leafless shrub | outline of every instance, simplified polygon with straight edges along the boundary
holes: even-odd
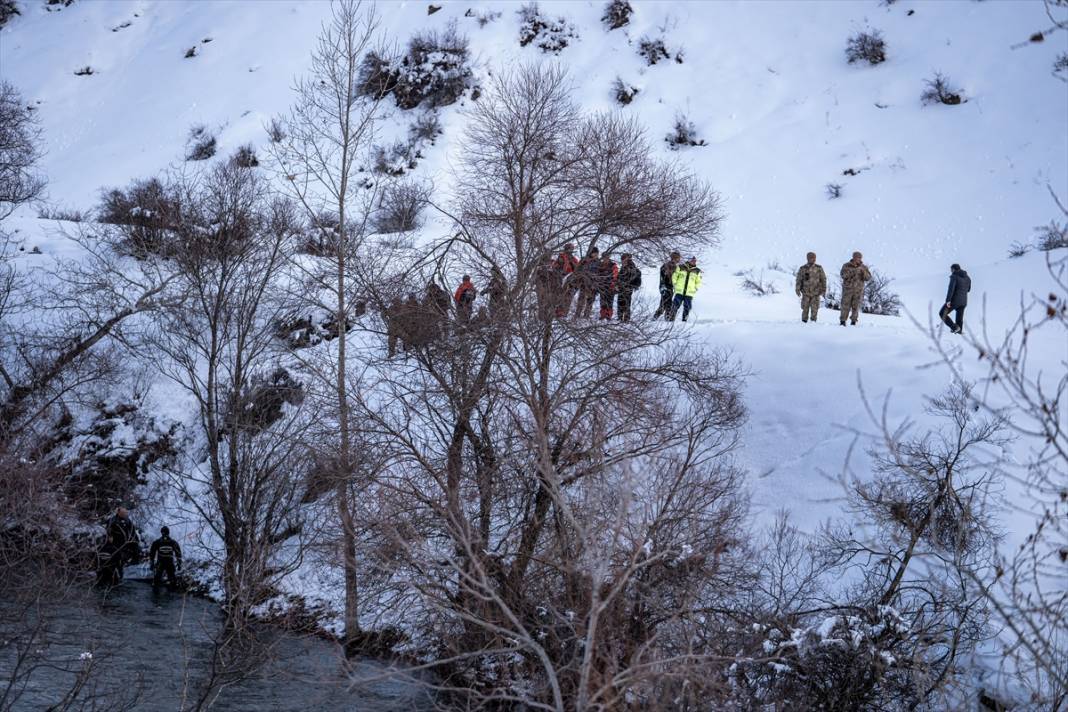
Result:
[[[949,78],[937,71],[932,79],[925,80],[926,89],[921,95],[921,102],[925,105],[935,103],[941,103],[947,105],[957,105],[964,101],[961,90],[955,87]]]
[[[480,28],[484,28],[485,26],[501,17],[501,11],[484,11],[476,13],[473,9],[468,9],[465,13],[465,17],[472,17],[476,19]]]
[[[601,19],[603,23],[608,31],[618,29],[627,25],[633,12],[633,9],[628,0],[610,0],[606,5]]]
[[[272,143],[279,143],[285,140],[286,136],[283,123],[277,118],[272,117],[267,126],[267,132],[269,139]]]
[[[158,177],[134,181],[125,189],[112,189],[103,191],[96,211],[98,220],[102,223],[120,226],[120,239],[116,248],[141,260],[149,255],[167,256],[173,247],[174,241],[172,229],[179,207],[180,199],[172,187],[168,187]]]
[[[572,40],[577,39],[578,35],[574,25],[564,17],[548,18],[542,15],[537,2],[531,2],[522,6],[518,11],[520,18],[520,29],[519,42],[522,47],[533,44],[544,52],[552,54],[559,54]]]
[[[53,206],[44,206],[38,210],[38,218],[42,219],[71,222],[83,222],[90,219],[90,215],[80,210]]]
[[[75,70],[74,74],[77,76],[91,76],[97,72],[91,66],[87,65],[76,70]]]
[[[1011,258],[1018,258],[1028,253],[1031,249],[1030,245],[1016,241],[1011,244],[1008,251],[1008,256]]]
[[[184,54],[185,59],[193,58],[197,56],[199,52],[199,45],[194,45],[187,49]]]
[[[420,228],[420,214],[426,205],[430,195],[427,186],[413,182],[403,182],[388,186],[382,191],[374,218],[374,231],[380,233],[390,233],[409,232]]]
[[[216,151],[216,138],[204,125],[194,125],[189,132],[186,145],[187,149],[186,154],[186,161],[197,161],[206,160],[214,156]]]
[[[828,183],[824,188],[829,199],[836,199],[841,197],[843,191],[843,187],[841,184],[833,183]]]
[[[1011,432],[1028,445],[1017,450],[1028,453],[1022,462],[1005,462],[1001,470],[1018,491],[1014,496],[1021,515],[1030,516],[1026,531],[1017,531],[1019,542],[1000,548],[992,572],[979,572],[972,577],[1000,628],[997,641],[1005,660],[998,671],[1026,691],[1019,698],[1021,705],[1055,709],[1068,695],[1068,603],[1061,578],[1068,555],[1068,533],[1064,482],[1068,479],[1068,445],[1061,421],[1068,383],[1062,371],[1048,378],[1050,364],[1063,362],[1065,335],[1068,331],[1068,260],[1047,258],[1050,289],[1038,290],[1021,304],[1018,318],[1012,321],[1005,332],[995,333],[990,323],[984,323],[966,343],[988,369],[981,385],[983,397],[974,404],[983,414],[1004,419]],[[961,378],[959,356],[949,353],[932,329],[930,341],[956,378]],[[1068,212],[1054,195],[1054,200],[1067,219]]]
[[[702,139],[698,138],[697,130],[695,124],[682,114],[677,114],[675,119],[674,130],[665,137],[670,149],[677,150],[683,147],[689,147],[704,146],[708,144]]]
[[[845,52],[850,64],[860,61],[865,61],[873,66],[886,61],[886,46],[882,34],[877,29],[864,32],[860,32],[849,38]]]
[[[255,149],[251,144],[246,144],[239,147],[229,159],[232,164],[241,168],[254,168],[260,165]]]
[[[646,36],[639,41],[638,50],[638,54],[644,58],[647,64],[651,66],[656,64],[663,60],[670,59],[671,55],[665,45],[663,38],[653,38]]]
[[[757,274],[752,270],[746,270],[743,274],[743,278],[741,282],[741,288],[745,291],[754,296],[761,297],[779,293],[779,291],[771,281],[765,279],[763,271]]]
[[[900,316],[901,302],[899,296],[890,289],[891,279],[877,270],[871,270],[872,278],[866,285],[862,305],[862,313],[892,316]]]
[[[1035,235],[1034,242],[1036,250],[1047,252],[1068,247],[1068,222],[1061,224],[1056,221],[1051,221],[1046,226],[1035,227]]]
[[[427,112],[417,117],[409,129],[409,137],[411,143],[416,144],[423,142],[433,144],[436,140],[443,132],[437,112]]]
[[[617,103],[623,106],[629,105],[633,100],[635,96],[639,93],[639,89],[628,83],[623,81],[618,75],[613,83],[612,88],[613,96]]]
[[[45,179],[35,171],[35,167],[41,155],[39,146],[41,138],[38,122],[32,112],[27,108],[22,96],[13,85],[3,81],[0,85],[0,220],[10,216],[19,205],[31,203],[40,197],[45,187]]]

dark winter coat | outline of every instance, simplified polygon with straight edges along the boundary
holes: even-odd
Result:
[[[434,283],[427,286],[425,302],[426,306],[433,309],[436,314],[443,317],[448,315],[450,310],[449,294],[442,288]]]
[[[172,560],[180,566],[182,559],[182,555],[180,547],[177,542],[165,534],[151,544],[149,555],[149,561],[154,564],[158,561],[167,560]]]
[[[136,529],[130,520],[121,518],[116,515],[110,518],[106,526],[107,540],[106,544],[114,548],[114,551],[118,552],[123,560],[137,560],[140,556],[140,546]]]
[[[965,270],[957,270],[952,274],[950,278],[945,302],[953,308],[961,308],[967,306],[968,298],[968,293],[971,287],[971,281],[969,276]]]
[[[660,278],[660,282],[659,286],[661,291],[673,292],[673,275],[678,264],[669,260],[662,265],[659,272]]]
[[[628,260],[624,264],[619,273],[619,289],[620,293],[627,294],[631,293],[639,288],[641,284],[641,271],[632,260]]]

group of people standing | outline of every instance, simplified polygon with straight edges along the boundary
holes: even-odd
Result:
[[[599,304],[598,319],[630,322],[633,293],[641,287],[642,273],[630,253],[622,253],[618,265],[607,250],[603,254],[594,246],[581,259],[574,254],[575,244],[569,243],[554,257],[545,256],[535,278],[539,309],[542,318],[591,318],[594,304]],[[508,293],[504,275],[495,266],[488,285],[489,305],[474,309],[479,292],[469,275],[465,275],[452,297],[433,280],[428,283],[422,301],[411,292],[406,301],[395,299],[386,312],[389,357],[394,356],[399,343],[406,349],[424,345],[444,334],[450,313],[454,309],[457,329],[480,328],[499,310]],[[674,321],[680,310],[682,321],[687,321],[702,280],[702,274],[693,255],[683,262],[680,253],[674,251],[659,269],[659,305],[653,317]],[[843,264],[839,272],[842,287],[839,317],[840,326],[857,325],[867,287],[873,275],[860,252],[854,252],[850,260]],[[805,263],[796,271],[795,294],[801,299],[801,321],[816,323],[821,303],[827,293],[827,277],[814,252],[808,252]],[[971,282],[967,272],[954,263],[948,293],[939,316],[954,333],[962,333],[963,315]]]
[[[863,261],[863,255],[858,251],[841,267],[842,292],[839,319],[841,326],[846,326],[847,319],[851,325],[857,325],[866,286],[872,278],[872,273]],[[823,267],[817,264],[815,252],[807,252],[806,263],[797,270],[795,282],[795,294],[801,299],[802,323],[816,322],[820,304],[827,291],[827,279]],[[945,302],[939,312],[939,317],[954,334],[961,334],[963,330],[963,318],[971,283],[968,273],[955,263],[950,266],[950,280]],[[954,312],[954,318],[950,319],[949,313]]]

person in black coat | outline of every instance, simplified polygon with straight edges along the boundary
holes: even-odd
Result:
[[[672,312],[673,288],[673,275],[681,260],[681,255],[677,252],[672,252],[669,257],[669,260],[660,267],[659,274],[659,285],[660,301],[659,306],[653,317],[655,319],[659,318],[663,315],[665,319],[670,320],[670,316]]]
[[[125,564],[139,560],[140,556],[140,542],[136,528],[130,519],[128,511],[125,507],[119,506],[115,514],[105,523],[106,534],[105,541],[98,553],[98,573],[101,582],[110,585],[116,585],[123,577]]]
[[[953,334],[961,334],[963,330],[963,319],[971,284],[970,278],[966,271],[961,268],[959,264],[952,264],[951,273],[945,303],[940,312],[940,317]],[[955,312],[953,321],[948,315],[951,311]]]
[[[182,555],[180,547],[177,542],[169,537],[169,528],[164,526],[160,528],[161,537],[154,541],[150,548],[149,557],[150,563],[154,571],[153,588],[158,590],[165,574],[167,578],[168,589],[177,590],[177,569],[181,567]]]
[[[618,311],[618,317],[621,322],[629,322],[631,317],[631,305],[633,292],[641,286],[641,271],[634,262],[630,253],[623,253],[621,257],[622,265],[619,273],[618,284],[618,297],[617,301]]]

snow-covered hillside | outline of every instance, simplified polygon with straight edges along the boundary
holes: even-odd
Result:
[[[1068,82],[1051,71],[1056,57],[1068,49],[1068,32],[1050,32],[1041,43],[1026,40],[1052,23],[1041,0],[921,1],[634,2],[630,24],[608,32],[602,23],[603,1],[541,2],[542,13],[572,22],[575,34],[557,55],[519,44],[518,4],[507,2],[445,2],[431,15],[426,2],[383,2],[378,6],[383,34],[399,45],[420,30],[454,26],[469,39],[480,81],[522,62],[557,62],[567,67],[582,109],[620,113],[640,121],[664,158],[681,163],[722,193],[726,215],[720,248],[698,256],[706,275],[689,324],[675,324],[697,342],[731,349],[750,372],[744,394],[750,417],[738,452],[759,524],[786,508],[805,532],[840,513],[838,478],[851,454],[859,458],[875,427],[865,409],[860,387],[878,411],[887,396],[891,422],[916,415],[927,398],[952,380],[926,328],[944,297],[950,262],[962,263],[974,281],[967,325],[998,334],[1013,323],[1023,296],[1049,289],[1043,253],[1008,259],[1011,243],[1032,241],[1033,229],[1058,215],[1051,193],[1068,197]],[[69,209],[92,209],[104,187],[119,187],[183,164],[190,127],[201,124],[218,137],[217,161],[243,145],[266,146],[266,124],[291,106],[293,80],[306,71],[317,32],[331,11],[328,2],[271,1],[81,0],[59,10],[25,0],[23,13],[0,31],[0,77],[20,88],[42,122],[49,203]],[[801,324],[791,274],[813,249],[835,284],[840,266],[858,249],[869,264],[890,278],[905,307],[900,317],[863,315],[859,327],[841,328],[836,313],[824,308],[817,324]],[[461,158],[466,98],[441,112],[443,135],[425,150],[412,174],[431,181],[442,198],[449,195],[451,173]],[[27,210],[9,221],[26,248],[39,247],[44,254],[23,256],[26,264],[68,252],[50,222]],[[876,66],[845,62],[846,38],[868,27],[883,32],[888,60]],[[934,72],[942,72],[964,92],[960,105],[922,105],[920,96]],[[936,328],[934,334],[969,376],[980,377],[986,368],[958,338]],[[656,268],[666,255],[638,254],[645,282],[636,314],[656,308]],[[1035,365],[1063,370],[1063,344],[1051,340],[1032,348]],[[665,139],[679,118],[693,123],[701,144],[673,150]],[[338,610],[340,590],[303,578],[293,588]],[[390,108],[381,141],[404,134],[418,112]],[[771,282],[779,293],[759,298],[743,290],[739,273],[749,270]],[[670,57],[651,66],[637,51],[643,38],[662,38]],[[612,96],[616,77],[638,90],[632,102],[621,107]],[[1008,541],[1026,534],[1027,519],[1007,518]],[[436,239],[448,223],[430,215],[421,235]],[[173,417],[182,411],[169,394],[157,401]],[[840,184],[841,197],[828,199],[827,184]]]
[[[855,248],[864,252],[866,261],[892,278],[909,312],[926,323],[929,304],[940,301],[951,261],[964,264],[997,318],[1013,316],[1020,294],[1044,278],[1041,259],[1006,262],[1007,248],[1056,214],[1046,184],[1060,195],[1068,194],[1068,88],[1050,69],[1068,34],[1012,48],[1049,24],[1042,2],[872,2],[636,3],[630,25],[607,33],[600,21],[601,2],[543,2],[544,14],[569,18],[578,34],[557,56],[519,45],[516,4],[447,2],[431,16],[423,2],[381,3],[382,30],[397,43],[425,28],[455,27],[469,38],[482,77],[518,62],[558,62],[568,67],[584,109],[635,115],[655,139],[670,133],[677,115],[686,116],[706,145],[663,152],[709,180],[726,199],[722,249],[702,256],[706,285],[697,300],[695,337],[734,347],[754,371],[747,397],[753,416],[742,457],[753,473],[757,507],[774,509],[820,493],[817,471],[838,472],[851,436],[839,428],[864,421],[856,386],[858,371],[875,398],[894,384],[901,413],[914,411],[920,395],[945,382],[944,372],[915,369],[931,361],[925,338],[907,318],[867,317],[858,333],[840,333],[834,316],[825,308],[819,327],[798,324],[791,277],[768,268],[775,263],[792,272],[812,248],[832,276]],[[50,203],[67,208],[90,209],[103,187],[118,187],[182,163],[190,127],[200,123],[217,134],[220,157],[247,143],[266,144],[265,124],[292,103],[291,83],[307,68],[309,51],[330,8],[326,2],[98,2],[80,2],[54,12],[35,2],[0,33],[0,69],[36,107],[44,129]],[[414,172],[447,188],[463,122],[462,105],[445,111],[444,134]],[[884,32],[888,60],[877,66],[846,63],[843,51],[848,36],[869,27]],[[959,106],[921,106],[920,93],[936,70],[958,83],[967,101]],[[782,293],[762,300],[742,293],[736,271],[763,273]],[[648,66],[636,49],[644,37],[659,38],[683,59]],[[631,104],[620,108],[611,97],[616,76],[640,90]],[[655,270],[662,255],[638,255],[645,268],[647,302],[655,300]],[[31,244],[48,227],[19,222]],[[842,198],[827,199],[827,183],[843,185]],[[411,119],[393,108],[400,126]],[[75,76],[86,65],[94,75]]]

